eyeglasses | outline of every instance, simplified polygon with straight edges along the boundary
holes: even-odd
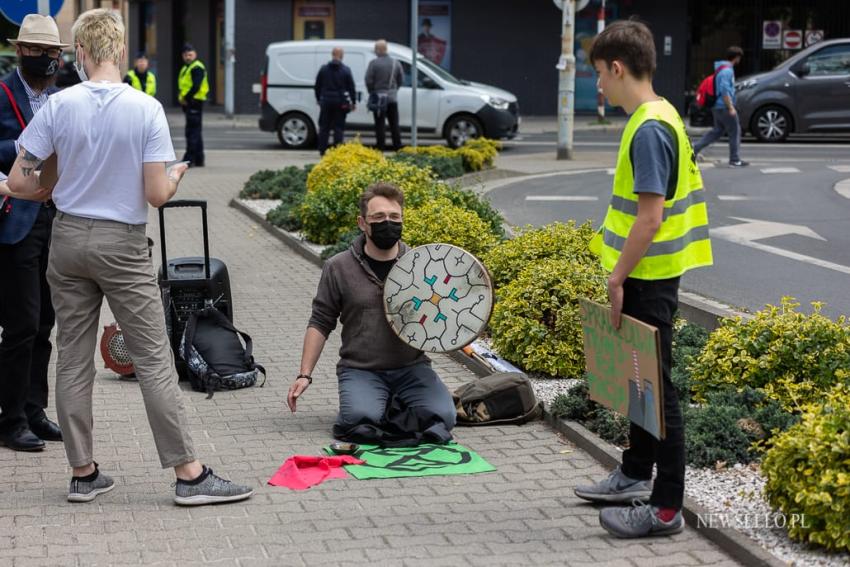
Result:
[[[366,217],[369,221],[374,222],[381,222],[389,219],[390,221],[397,222],[402,222],[402,215],[399,213],[391,213],[389,214],[381,212],[383,213],[376,213],[369,215]]]
[[[44,48],[37,46],[21,45],[22,49],[26,55],[39,57],[46,53],[49,57],[54,58],[58,57],[62,54],[63,50],[57,47]]]

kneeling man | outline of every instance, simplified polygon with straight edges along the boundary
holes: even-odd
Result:
[[[391,424],[386,421],[388,406],[393,398],[405,409],[406,424],[417,424],[416,439],[429,442],[448,442],[456,419],[456,410],[450,393],[431,367],[430,361],[424,353],[407,345],[396,336],[385,317],[383,303],[384,282],[394,264],[409,248],[400,240],[402,228],[403,193],[394,184],[378,183],[369,187],[361,197],[358,225],[362,233],[348,249],[332,257],[325,263],[305,336],[299,375],[288,391],[288,406],[295,413],[297,400],[312,382],[311,374],[317,363],[329,334],[335,329],[338,320],[342,323],[340,357],[337,367],[339,395],[339,414],[334,429],[334,436],[363,442],[363,432],[377,432],[379,442],[381,432],[396,430],[397,419]]]

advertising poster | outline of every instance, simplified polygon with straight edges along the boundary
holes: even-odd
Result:
[[[597,110],[597,95],[596,74],[588,58],[590,47],[597,33],[599,2],[591,2],[586,8],[576,13],[575,26],[575,40],[574,51],[576,59],[575,98],[576,110]],[[606,7],[606,21],[611,22],[619,18],[619,12],[617,4],[609,1]]]
[[[588,385],[590,398],[626,417],[659,440],[665,437],[663,406],[663,387],[660,360],[659,332],[653,327],[624,314],[619,331],[610,324],[610,307],[581,298],[580,305]]]
[[[417,45],[419,54],[445,69],[450,71],[451,53],[451,0],[419,0],[418,15]]]
[[[335,8],[333,0],[294,0],[293,35],[293,40],[306,40],[329,39],[334,38]]]

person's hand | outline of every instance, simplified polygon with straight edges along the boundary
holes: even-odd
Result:
[[[16,193],[12,194],[15,198],[23,200],[39,202],[45,202],[51,199],[53,190],[43,187],[39,187],[35,192],[29,193]]]
[[[351,113],[352,112],[356,111],[356,107],[357,108],[355,104],[352,104],[352,105],[350,109]]]
[[[173,183],[178,184],[187,170],[189,166],[189,164],[185,162],[180,162],[175,164],[174,164],[166,169],[166,173],[169,180],[175,182]]]
[[[179,105],[184,106],[186,105],[186,102],[184,98],[183,97],[179,97],[178,100]]]
[[[287,402],[292,413],[296,412],[297,399],[304,393],[311,383],[307,378],[299,377],[293,382],[288,391]]]
[[[611,305],[610,322],[615,329],[619,329],[621,324],[621,317],[624,292],[622,284],[610,279],[608,281],[608,286],[609,300]]]
[[[737,114],[736,108],[732,107],[728,109],[729,116],[731,117],[735,117]]]

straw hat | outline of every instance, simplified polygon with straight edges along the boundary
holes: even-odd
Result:
[[[8,39],[9,43],[15,45],[20,43],[47,46],[52,46],[64,48],[70,45],[62,43],[60,37],[58,28],[52,17],[36,14],[29,14],[24,19],[19,31],[17,39]]]

